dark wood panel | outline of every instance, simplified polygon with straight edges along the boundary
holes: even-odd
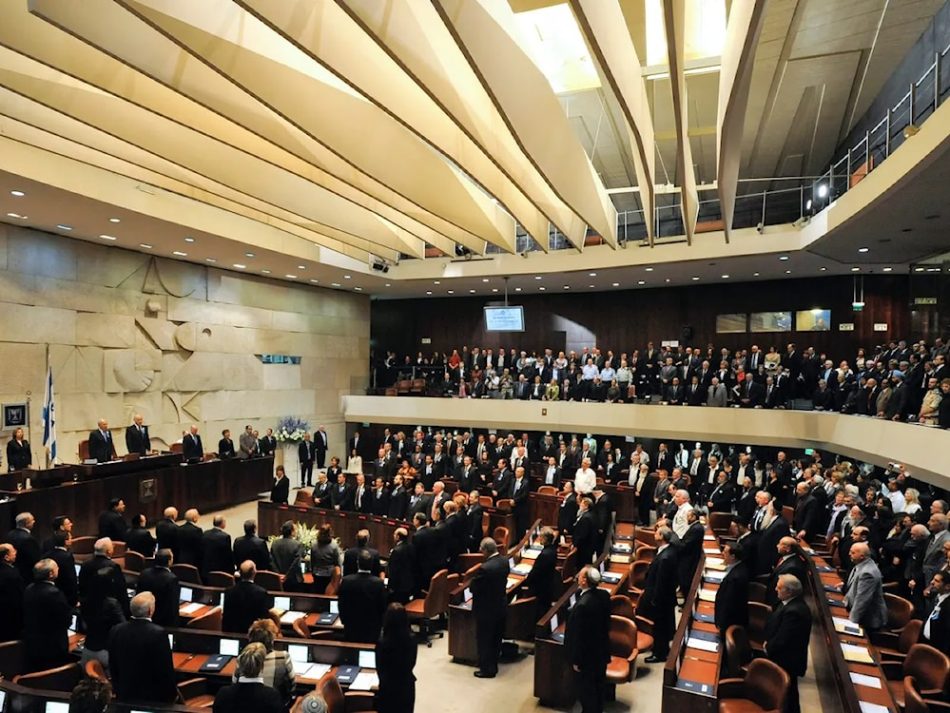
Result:
[[[486,333],[482,309],[490,300],[477,297],[373,301],[371,329],[373,347],[378,355],[390,349],[400,355],[449,350],[462,347],[540,349],[563,342],[564,319],[593,334],[598,346],[620,352],[645,347],[647,341],[682,340],[683,326],[692,327],[691,346],[746,347],[755,342],[764,348],[773,344],[783,350],[787,341],[796,341],[801,348],[810,345],[836,358],[853,358],[858,347],[869,348],[889,338],[912,338],[907,276],[866,276],[864,282],[864,312],[852,312],[853,286],[851,277],[792,279],[746,283],[550,295],[516,295],[510,302],[525,306],[525,332],[516,334]],[[716,315],[724,313],[812,309],[818,307],[832,310],[832,332],[792,332],[784,334],[715,334]],[[854,332],[836,331],[839,322],[854,322]],[[887,333],[873,332],[874,323],[888,323]],[[431,339],[431,344],[422,345],[422,338]]]

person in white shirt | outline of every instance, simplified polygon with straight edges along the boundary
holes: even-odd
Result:
[[[904,494],[900,491],[896,480],[890,480],[887,485],[887,492],[885,492],[885,496],[889,499],[892,505],[892,511],[895,513],[901,513],[906,511],[906,503]]]
[[[590,458],[584,458],[582,462],[581,467],[576,470],[574,481],[574,488],[577,493],[582,494],[588,494],[592,493],[596,485],[596,474],[590,467]]]
[[[690,497],[688,491],[684,490],[677,490],[674,494],[673,501],[677,508],[671,523],[666,517],[657,522],[657,526],[670,526],[678,538],[682,538],[688,529],[690,524],[687,517],[687,513],[693,509],[690,503]]]

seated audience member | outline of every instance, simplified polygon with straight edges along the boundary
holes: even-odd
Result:
[[[361,643],[374,643],[379,639],[383,616],[387,602],[385,586],[381,578],[371,573],[373,558],[369,551],[364,550],[359,553],[356,573],[343,577],[338,593],[340,618],[344,628],[344,637],[346,641]]]
[[[248,519],[243,524],[244,535],[235,539],[233,549],[234,562],[242,562],[247,560],[253,561],[258,571],[271,569],[271,557],[265,540],[256,535],[256,520]]]
[[[259,643],[264,646],[266,653],[264,665],[261,674],[264,685],[278,691],[283,701],[288,702],[292,699],[295,677],[293,662],[286,650],[274,650],[274,640],[281,634],[277,625],[271,618],[256,620],[248,631],[248,643]],[[233,674],[232,682],[236,683],[238,679],[238,673]]]
[[[413,673],[417,655],[417,643],[412,639],[407,615],[403,606],[398,603],[393,603],[388,606],[383,619],[382,634],[376,646],[376,659],[379,687],[376,696],[376,705],[379,713],[413,713],[415,701],[415,677]]]
[[[33,581],[26,589],[23,596],[23,650],[26,666],[30,672],[56,667],[69,661],[68,644],[68,631],[72,616],[72,609],[65,596],[54,584],[58,574],[58,567],[52,559],[42,559],[34,566]]]
[[[316,541],[311,551],[310,567],[313,577],[314,592],[320,594],[324,592],[332,577],[334,568],[342,566],[342,555],[338,545],[333,536],[332,529],[329,524],[325,524],[320,527]]]
[[[82,678],[71,692],[69,703],[68,713],[103,713],[107,711],[112,701],[113,689],[110,682],[91,678]]]
[[[368,552],[372,558],[371,574],[378,576],[381,570],[380,558],[378,550],[369,547],[370,533],[368,529],[360,529],[357,534],[356,545],[346,550],[343,556],[342,573],[344,577],[357,572],[359,555],[363,552]]]
[[[178,627],[180,595],[180,586],[178,578],[170,569],[173,563],[173,555],[170,549],[161,549],[156,552],[153,565],[140,573],[136,586],[137,593],[150,592],[155,600],[155,606],[151,621],[160,626],[167,627]]]
[[[222,627],[224,632],[246,632],[253,622],[268,616],[270,599],[265,589],[253,581],[256,574],[256,568],[253,562],[249,560],[242,563],[239,570],[239,579],[233,587],[225,592],[223,605],[224,609]]]
[[[237,660],[237,683],[225,686],[218,691],[213,706],[213,713],[283,713],[286,708],[279,692],[263,683],[262,678],[267,653],[264,644],[254,642],[247,645],[240,653]]]
[[[155,601],[151,593],[143,592],[134,597],[131,604],[131,620],[115,627],[111,632],[108,646],[112,682],[115,688],[117,700],[124,703],[170,704],[175,702],[178,694],[170,644],[166,632],[150,619],[154,613]]]
[[[125,540],[127,549],[141,554],[147,558],[153,556],[156,546],[156,540],[147,527],[147,517],[143,514],[137,514],[133,518]]]

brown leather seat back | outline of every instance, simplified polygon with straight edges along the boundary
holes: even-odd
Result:
[[[611,615],[609,635],[610,639],[610,650],[611,656],[627,659],[636,649],[637,639],[637,629],[633,621],[621,616]]]
[[[178,578],[181,583],[201,585],[202,583],[199,571],[194,565],[181,563],[183,564],[173,564],[170,569]]]
[[[448,610],[449,597],[448,580],[448,569],[442,569],[435,573],[431,579],[427,595],[425,599],[425,604],[424,611],[425,617],[430,619],[439,616]]]
[[[29,688],[42,689],[65,692],[71,692],[79,682],[83,674],[82,667],[77,663],[72,663],[53,668],[14,677],[13,683]]]
[[[266,570],[258,570],[255,575],[254,582],[268,591],[283,591],[282,578],[277,572]]]
[[[750,582],[748,589],[748,601],[762,603],[766,603],[767,585],[761,582]]]
[[[725,648],[726,654],[725,661],[727,677],[742,677],[742,667],[748,664],[753,659],[753,654],[746,629],[739,625],[730,625],[725,632]]]
[[[775,663],[766,659],[754,659],[750,665],[745,679],[746,697],[766,711],[783,709],[790,681],[789,675]]]
[[[919,619],[911,619],[902,629],[898,641],[897,650],[902,653],[907,653],[913,645],[917,643],[920,637],[921,631],[923,627],[923,621]]]
[[[214,631],[221,632],[223,627],[223,609],[219,606],[213,608],[207,613],[193,619],[187,623],[186,628]]]
[[[337,679],[332,673],[328,673],[318,682],[318,689],[323,698],[326,703],[328,713],[344,713],[345,707],[344,695]]]
[[[887,608],[888,618],[886,628],[892,630],[902,629],[910,620],[913,614],[914,608],[913,604],[908,600],[893,594],[885,593],[884,597]]]
[[[764,643],[765,637],[765,630],[766,624],[771,613],[771,607],[762,603],[749,601],[748,604],[749,626],[748,631],[749,639],[753,642],[760,643]]]
[[[938,649],[925,644],[915,644],[909,650],[903,666],[903,671],[905,675],[914,677],[921,690],[943,690],[950,670],[950,659]]]
[[[904,713],[930,713],[930,709],[927,703],[922,697],[917,687],[915,678],[912,676],[905,676],[903,680],[904,692]]]
[[[640,589],[644,587],[647,572],[650,565],[649,561],[642,559],[638,559],[631,563],[629,571],[628,582],[628,587],[634,587]]]
[[[611,615],[622,617],[631,621],[635,621],[635,609],[630,599],[623,595],[614,595],[610,597],[611,611]]]

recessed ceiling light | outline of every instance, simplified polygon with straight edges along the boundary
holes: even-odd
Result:
[[[188,236],[184,238],[184,241],[188,243],[193,243],[195,242],[195,238],[190,236]]]
[[[177,251],[173,251],[173,255],[182,257],[187,256],[187,252]]]
[[[285,274],[285,277],[289,279],[297,279],[297,275],[291,274]]]
[[[488,283],[490,281],[489,278],[482,278],[482,282],[484,283]]]
[[[333,287],[341,287],[340,283],[332,282],[331,285]]]
[[[570,285],[565,285],[564,284],[563,289],[568,290],[570,289]]]
[[[255,256],[255,254],[251,252],[247,252],[246,251],[245,256],[249,258],[254,258]]]
[[[492,288],[492,292],[495,293],[497,293],[499,291],[498,288]]]
[[[778,259],[781,261],[785,261],[789,260],[789,256],[785,255],[783,255],[778,257]]]
[[[859,254],[860,253],[866,253],[870,250],[869,249],[868,247],[862,247],[858,249]]]
[[[698,276],[693,276],[691,277],[692,281],[697,281],[701,278]]]
[[[432,291],[426,291],[427,296],[428,295],[432,295],[433,294]]]
[[[246,269],[246,265],[244,264],[236,263],[232,265],[234,266],[233,267],[240,269]]]
[[[754,271],[753,276],[759,276],[760,274],[759,272],[755,272]]]
[[[298,265],[297,268],[302,270],[306,269],[306,266],[304,265]]]
[[[595,285],[590,283],[589,288],[595,288]]]
[[[646,284],[646,281],[642,280],[639,280],[638,283],[638,285],[642,285]]]
[[[861,268],[857,266],[853,267],[851,269],[852,272],[859,272]]]
[[[730,277],[730,275],[728,274],[724,274],[720,276],[723,278],[721,279],[729,279]]]
[[[544,286],[540,286],[539,289],[539,291],[546,291],[546,288]]]
[[[391,288],[391,283],[385,283],[385,287],[389,288],[390,286]]]
[[[925,268],[921,267],[916,267],[914,271],[917,272],[923,272]]]
[[[670,283],[671,282],[671,278],[666,278],[665,281],[666,283]]]
[[[348,280],[351,279],[351,275],[344,275],[343,277]]]
[[[884,272],[890,272],[894,269],[891,267],[885,267],[881,269]]]
[[[522,290],[522,288],[520,287],[516,287],[515,290],[517,292],[521,292]]]
[[[819,267],[820,271],[827,271],[827,267],[825,266]]]
[[[216,263],[216,259],[212,258],[206,258],[206,262],[211,263]]]
[[[475,289],[471,289],[470,288],[469,293],[473,294],[477,291]]]
[[[318,283],[319,281],[319,280],[315,278],[311,278],[310,281],[312,283]]]
[[[645,270],[646,272],[650,272],[654,271],[654,268],[652,267],[646,267]]]
[[[438,280],[434,280],[434,284],[436,285],[440,285],[442,283]]]
[[[153,245],[149,244],[142,243],[141,245],[140,243],[140,247],[146,249],[152,249],[153,247]]]
[[[791,270],[787,270],[786,269],[785,274],[792,274],[792,271]]]
[[[533,278],[536,280],[541,280],[542,278],[542,276],[538,275]]]
[[[447,290],[448,294],[454,294],[454,290]]]
[[[359,286],[354,286],[354,290],[357,291],[362,291],[363,288]]]
[[[63,224],[57,224],[57,228],[64,231],[69,231],[73,230],[72,226],[67,225]]]
[[[597,273],[595,272],[590,272],[589,275],[591,277],[596,277],[597,275]]]
[[[111,241],[116,241],[117,237],[105,234],[100,234],[98,238]]]
[[[25,196],[25,192],[18,190],[11,190],[10,194],[15,197],[21,197]]]
[[[261,270],[262,274],[271,274],[271,270],[267,269],[263,269]]]
[[[121,222],[119,218],[113,217],[109,219],[110,224],[111,223],[119,223]]]
[[[618,282],[613,282],[612,285],[612,287],[619,287],[620,283]]]
[[[6,214],[7,216],[16,219],[24,219],[27,217],[18,213],[10,212]]]

